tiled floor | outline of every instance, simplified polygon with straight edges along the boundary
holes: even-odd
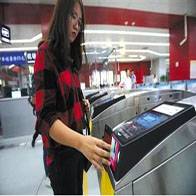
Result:
[[[53,194],[52,189],[45,186],[45,179],[43,161],[42,159],[43,153],[41,138],[37,139],[38,142],[36,143],[35,148],[32,148],[30,144],[31,140],[31,136],[25,136],[25,137],[6,139],[0,138],[0,195],[34,195],[49,195]],[[92,166],[87,175],[87,179],[88,195],[98,195],[100,194],[96,170]]]

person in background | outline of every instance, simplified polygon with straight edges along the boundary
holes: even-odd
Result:
[[[157,77],[156,74],[153,74],[153,88],[156,88],[157,81]]]
[[[119,85],[120,87],[126,90],[130,90],[132,86],[132,82],[130,76],[130,69],[126,68],[125,73],[126,71],[126,78],[125,76],[124,80],[121,81]]]
[[[58,194],[62,195],[83,194],[83,172],[85,156],[98,170],[102,171],[101,164],[110,165],[109,159],[111,146],[103,141],[88,135],[82,135],[85,122],[84,115],[84,108],[89,111],[90,105],[88,101],[83,99],[79,78],[79,71],[82,65],[83,58],[83,52],[85,55],[85,48],[80,44],[84,43],[84,8],[81,0],[57,0],[50,26],[48,30],[48,35],[44,38],[45,42],[40,45],[36,57],[34,69],[35,87],[36,112],[37,118],[35,128],[46,139],[48,144],[47,149],[47,161],[49,176],[54,194]]]
[[[134,89],[136,88],[136,77],[134,73],[134,69],[131,69],[130,71],[130,75],[132,86],[131,88]]]

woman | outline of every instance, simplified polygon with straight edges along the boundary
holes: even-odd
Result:
[[[82,186],[83,184],[83,167],[84,155],[97,169],[102,170],[101,163],[109,165],[108,157],[111,146],[96,138],[82,135],[82,130],[84,126],[84,116],[82,108],[84,103],[89,110],[89,105],[87,100],[83,100],[82,98],[78,73],[82,65],[82,52],[84,52],[84,48],[81,48],[81,43],[84,42],[84,12],[83,5],[81,0],[57,0],[53,16],[46,41],[41,44],[37,53],[35,65],[36,108],[37,117],[36,126],[36,131],[40,131],[47,139],[48,152],[47,159],[47,163],[49,167],[49,176],[54,194],[83,194]]]

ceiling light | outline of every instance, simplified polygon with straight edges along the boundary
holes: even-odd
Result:
[[[116,62],[114,61],[123,62],[135,62],[142,61],[146,59],[146,56],[140,56],[140,58],[121,58],[113,59],[109,59],[109,62]]]
[[[36,41],[42,38],[42,33],[39,34],[30,39],[25,39],[13,40],[9,41],[13,44],[16,43],[31,43]],[[1,41],[0,43],[2,43]]]
[[[92,52],[86,52],[86,55],[91,55],[100,54],[96,51]],[[84,53],[83,52],[83,54],[84,54]]]
[[[140,45],[153,46],[169,46],[169,43],[160,43],[146,42],[125,42],[125,45]]]
[[[131,62],[136,61],[142,61],[146,59],[146,56],[141,55],[137,56],[139,55],[132,55],[135,57],[127,58],[120,58],[123,56],[118,55],[116,56],[112,55],[108,57],[98,57],[98,59],[103,60],[104,60],[108,59],[110,63],[111,62],[116,62],[114,61],[123,62],[129,62],[133,61]]]
[[[163,46],[167,47],[166,46],[168,47],[169,45],[169,43],[161,43],[145,42],[125,42],[122,44],[127,45],[139,45],[154,46]],[[105,45],[109,43],[105,42],[101,42],[97,41],[98,42],[94,41],[96,42],[86,42],[81,44],[82,46],[85,45],[85,46],[90,45],[90,46],[93,45]],[[123,43],[121,42],[110,42],[110,44],[115,45],[120,45]]]
[[[0,48],[0,52],[5,52],[18,51],[27,51],[36,50],[39,48],[37,47],[22,47],[20,48]]]
[[[121,55],[113,56],[115,55],[111,55],[108,57],[98,57],[98,59],[103,59],[101,60],[109,59],[113,59],[123,57]]]
[[[168,58],[169,54],[170,53],[160,53],[150,50],[137,50],[131,49],[129,50],[125,50],[126,53],[130,52],[131,53],[148,53],[153,54],[159,56],[167,56]],[[117,50],[117,52],[120,52],[120,50]]]
[[[147,36],[151,36],[155,37],[153,36],[162,37],[169,37],[169,33],[163,33],[149,32],[145,32],[129,31],[120,31],[104,30],[84,30],[84,33],[87,34],[111,34],[126,35],[132,35]]]
[[[137,58],[139,56],[137,55],[129,55],[130,58]]]

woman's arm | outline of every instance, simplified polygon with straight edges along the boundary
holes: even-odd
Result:
[[[111,146],[103,141],[93,137],[89,136],[85,136],[74,131],[64,124],[59,120],[55,120],[50,129],[49,132],[50,137],[60,144],[75,148],[79,151],[84,154],[84,155],[98,170],[102,171],[102,166],[101,168],[100,163],[108,165],[111,163],[108,160],[109,156],[110,158],[110,154],[109,152],[111,148]]]

